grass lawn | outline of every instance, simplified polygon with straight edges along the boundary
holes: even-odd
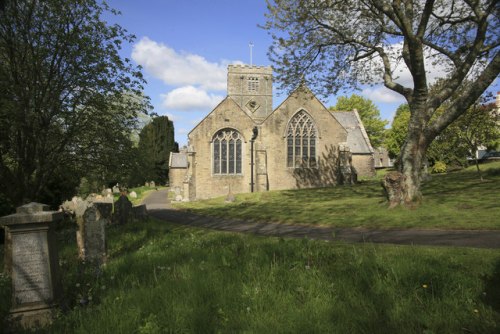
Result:
[[[369,244],[353,245],[320,241],[271,238],[179,227],[151,219],[147,222],[109,227],[107,232],[109,261],[105,267],[99,269],[77,260],[74,227],[68,227],[59,231],[60,259],[64,293],[63,308],[54,324],[44,331],[51,333],[498,333],[500,326],[500,251],[486,249],[375,245]],[[3,276],[0,282],[1,314],[3,320],[9,307],[9,281]]]
[[[298,224],[328,225],[342,227],[393,228],[452,229],[500,229],[500,161],[481,165],[483,172],[483,182],[479,177],[474,166],[463,171],[439,175],[434,173],[430,180],[423,184],[424,203],[416,209],[399,208],[388,210],[379,177],[371,179],[366,179],[353,186],[253,193],[237,195],[234,203],[224,203],[224,197],[188,203],[174,203],[176,208],[188,210],[199,214],[262,221],[268,221]]]

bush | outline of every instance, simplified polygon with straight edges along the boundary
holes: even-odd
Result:
[[[432,173],[446,173],[447,169],[447,166],[445,162],[441,161],[437,161],[433,166],[432,169]]]

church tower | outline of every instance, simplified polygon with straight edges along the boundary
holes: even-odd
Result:
[[[228,94],[255,122],[260,123],[272,112],[272,66],[233,65],[228,65],[228,80],[227,80]]]

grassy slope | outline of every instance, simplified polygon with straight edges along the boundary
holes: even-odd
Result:
[[[498,204],[500,191],[500,161],[481,166],[485,171],[482,182],[473,168],[444,175],[433,175],[431,179],[423,185],[424,203],[416,209],[397,208],[388,211],[379,178],[364,180],[355,186],[343,187],[278,191],[237,195],[235,203],[225,203],[223,198],[187,203],[177,203],[176,207],[189,210],[200,214],[256,220],[290,223],[332,225],[340,227],[399,228],[491,229],[500,229],[500,208]]]
[[[69,226],[58,232],[64,295],[61,313],[53,326],[45,331],[52,333],[159,333],[171,332],[194,333],[268,333],[272,332],[347,333],[498,333],[500,328],[500,251],[483,249],[376,245],[366,244],[351,245],[318,241],[259,237],[172,226],[152,219],[146,223],[132,223],[125,226],[112,226],[107,229],[109,262],[104,268],[97,269],[88,263],[81,263],[77,259],[74,227]],[[350,188],[303,190],[292,192],[253,194],[260,198],[275,199],[274,210],[284,212],[282,200],[315,203],[327,207],[336,201],[346,202],[346,194],[357,194],[351,200],[371,200],[370,192],[379,192],[377,183],[367,181],[362,185]],[[450,189],[440,190],[438,186],[426,185],[426,196],[437,196],[431,192],[448,192],[456,205],[467,198],[467,205],[474,206],[478,200],[467,195],[472,193],[459,188],[485,187],[470,177],[449,175],[434,177],[434,181],[458,177],[463,184],[451,183]],[[0,274],[0,320],[5,317],[9,308],[10,282]],[[238,196],[239,206],[253,196]],[[324,198],[318,201],[314,194],[324,194]],[[310,208],[304,216],[317,214]],[[3,255],[0,249],[0,263],[3,267]],[[249,208],[259,203],[249,202]],[[499,190],[492,185],[493,194]]]
[[[100,271],[77,261],[73,230],[60,231],[62,269],[65,311],[47,332],[54,333],[242,333],[459,333],[495,333],[500,325],[500,252],[495,250],[401,246],[355,245],[305,240],[267,238],[178,227],[152,220],[147,223],[136,223],[108,229],[109,263]]]

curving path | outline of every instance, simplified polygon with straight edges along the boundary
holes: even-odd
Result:
[[[351,242],[365,242],[412,245],[452,246],[463,247],[490,248],[500,249],[500,230],[435,230],[399,229],[379,230],[360,228],[348,228],[322,227],[310,225],[295,225],[266,222],[253,222],[234,219],[226,219],[199,215],[183,211],[172,209],[167,197],[169,189],[164,189],[153,192],[142,201],[146,204],[149,214],[154,217],[171,223],[197,227],[267,236],[283,237],[304,238],[323,240]]]

